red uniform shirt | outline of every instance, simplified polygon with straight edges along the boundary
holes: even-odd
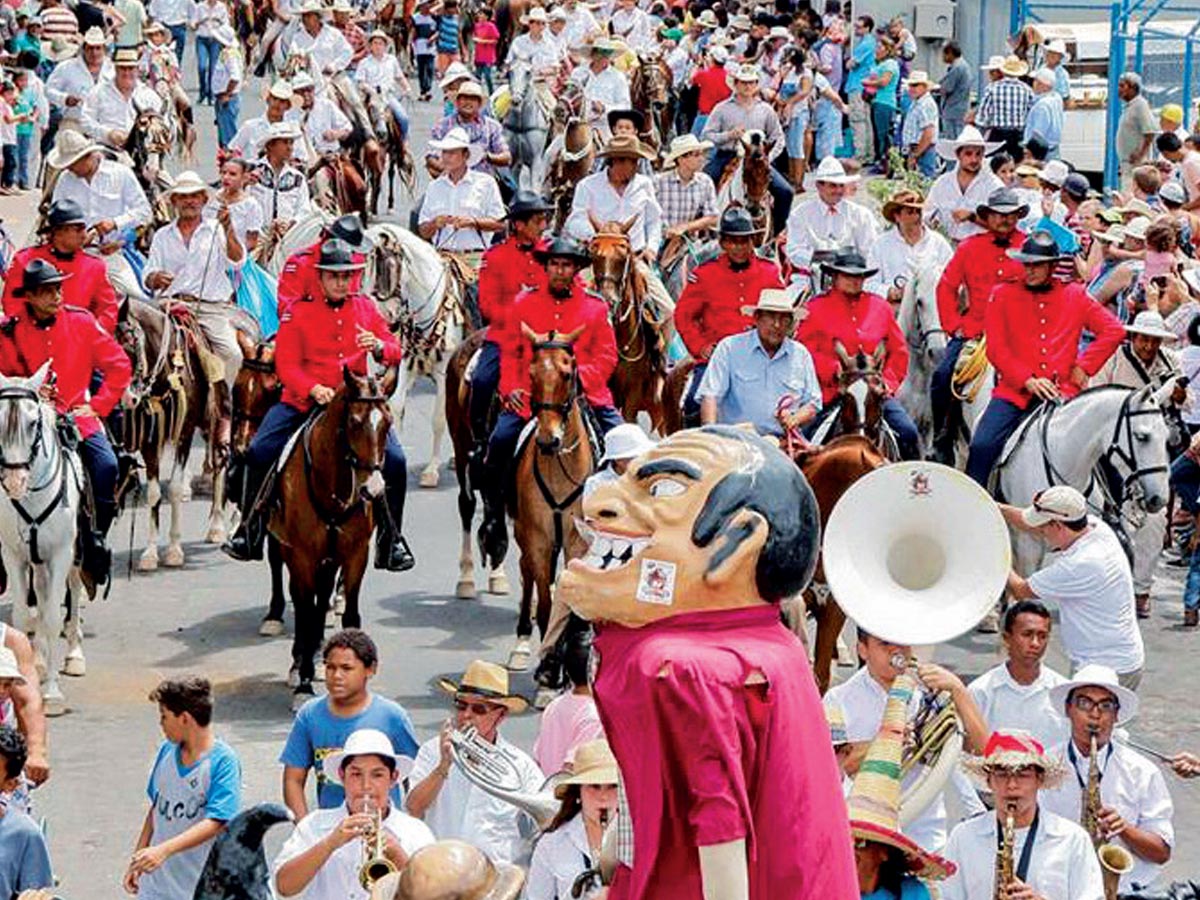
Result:
[[[700,265],[689,275],[689,282],[680,297],[674,313],[675,327],[692,357],[697,360],[706,360],[717,343],[724,338],[745,330],[753,325],[753,318],[742,313],[742,306],[754,306],[762,289],[783,287],[780,271],[776,263],[753,256],[744,269],[735,272],[726,253],[716,258]]]
[[[91,312],[104,330],[114,335],[118,314],[118,302],[115,291],[107,276],[107,267],[101,259],[82,252],[68,256],[56,253],[47,243],[22,249],[15,254],[4,282],[3,309],[6,316],[22,315],[25,309],[23,299],[15,295],[15,289],[21,285],[24,271],[32,260],[41,259],[51,263],[61,272],[71,276],[61,285],[64,305],[85,309]]]
[[[885,383],[890,393],[895,393],[905,378],[908,362],[908,346],[888,303],[880,296],[864,292],[852,300],[840,291],[832,290],[808,303],[808,316],[800,323],[796,337],[811,353],[825,404],[831,402],[838,393],[836,376],[840,363],[834,346],[838,342],[842,343],[846,353],[852,356],[860,352],[871,355],[881,341],[886,341],[886,360],[883,374]]]
[[[1023,266],[1008,256],[1006,250],[1023,245],[1024,235],[1015,230],[1007,246],[997,246],[991,233],[977,234],[961,242],[944,271],[937,288],[937,303],[941,326],[950,336],[961,330],[963,337],[970,339],[978,338],[983,332],[987,305],[993,289],[998,283],[1023,281]],[[968,305],[966,313],[959,313],[959,286],[966,286]]]
[[[128,356],[112,336],[101,327],[93,314],[84,309],[64,306],[52,323],[44,327],[33,323],[32,318],[24,312],[0,326],[0,374],[17,377],[30,377],[49,359],[56,389],[55,408],[61,414],[88,403],[98,417],[106,417],[118,403],[131,380],[132,367]],[[81,436],[85,440],[103,428],[97,416],[79,416],[76,420]],[[93,373],[98,370],[104,375],[99,390],[89,398],[88,392]]]
[[[709,115],[717,103],[731,96],[732,90],[729,84],[727,70],[722,66],[714,65],[694,72],[692,81],[698,88],[697,106],[699,114]]]
[[[277,292],[277,305],[280,316],[297,300],[306,296],[321,296],[322,292],[316,265],[319,259],[320,248],[326,239],[322,238],[308,247],[294,253],[288,257],[278,279]],[[351,286],[352,293],[358,293],[361,289],[363,274],[361,270],[354,274]],[[364,263],[366,258],[364,254],[355,252],[352,259],[357,263]]]
[[[702,900],[699,847],[745,839],[751,900],[847,900],[860,896],[839,772],[822,721],[822,706],[809,670],[795,662],[803,657],[798,640],[781,624],[774,604],[730,611],[686,613],[638,628],[598,626],[593,650],[596,667],[594,694],[605,732],[620,766],[633,829],[633,866],[618,865],[608,900]],[[770,691],[759,694],[744,685],[753,673],[764,675]]]
[[[275,366],[283,386],[282,401],[299,410],[307,410],[314,404],[309,392],[318,384],[337,389],[343,382],[342,366],[347,364],[353,373],[361,375],[366,373],[366,352],[357,346],[358,330],[360,326],[374,334],[384,342],[383,362],[388,365],[400,363],[402,355],[401,347],[371,299],[361,294],[353,294],[337,307],[325,302],[323,293],[318,292],[315,299],[309,294],[281,314],[280,325],[276,339]]]
[[[480,313],[488,324],[488,339],[495,341],[504,329],[504,322],[518,294],[527,288],[543,288],[547,282],[545,267],[534,258],[533,253],[536,243],[523,246],[518,244],[515,237],[510,237],[501,243],[490,248],[483,254],[478,275],[478,298]]]
[[[987,355],[1000,378],[992,396],[1011,402],[1024,410],[1033,398],[1023,385],[1030,377],[1045,377],[1055,382],[1066,397],[1073,397],[1080,389],[1070,381],[1070,370],[1077,364],[1089,376],[1095,375],[1123,341],[1125,332],[1121,322],[1092,298],[1081,285],[1055,281],[1048,293],[1032,293],[1021,283],[999,285],[993,293],[986,320]],[[1083,352],[1079,352],[1080,336],[1085,328],[1096,336]]]
[[[553,297],[547,288],[524,292],[517,297],[498,342],[501,353],[500,395],[506,396],[517,390],[530,391],[529,367],[531,360],[531,347],[521,328],[523,323],[538,334],[566,334],[582,325],[585,329],[575,341],[574,348],[580,380],[588,402],[594,406],[613,406],[613,399],[607,383],[617,363],[617,351],[614,333],[608,319],[608,307],[604,300],[584,290],[582,286],[575,282],[569,297],[561,300]]]

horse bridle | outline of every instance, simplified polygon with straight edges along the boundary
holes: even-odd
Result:
[[[631,242],[627,235],[600,232],[594,235],[589,244],[589,249],[594,250],[598,245],[606,242],[625,245],[628,249],[620,275],[605,274],[597,278],[597,284],[610,283],[616,287],[617,302],[613,311],[614,325],[628,319],[636,319],[638,315],[638,304],[634,297],[625,298],[625,289],[634,264],[634,254]],[[627,343],[618,348],[619,359],[626,362],[637,362],[645,356],[647,350],[640,328],[635,327]],[[640,352],[630,355],[639,340],[644,342]]]
[[[917,334],[910,338],[906,333],[906,343],[911,351],[918,353],[923,353],[927,347],[929,338],[934,335],[943,334],[950,338],[950,333],[941,327],[926,329],[920,328],[920,317],[914,312],[914,322],[917,326]],[[898,275],[893,281],[893,286],[904,292],[908,285],[908,279],[903,275]],[[918,307],[924,302],[920,296],[916,294],[914,289],[914,306]]]
[[[44,443],[44,422],[40,413],[37,418],[37,428],[31,445],[29,458],[19,462],[10,462],[5,458],[2,450],[0,450],[0,469],[9,470],[31,469],[33,463],[39,455]],[[0,389],[0,402],[19,402],[25,400],[31,400],[40,405],[40,395],[35,391],[25,387],[5,387]],[[46,485],[42,485],[38,488],[31,488],[36,491]]]
[[[66,493],[68,468],[63,453],[57,455],[57,464],[43,483],[26,488],[29,495],[47,489],[53,482],[58,481],[58,491],[38,515],[31,515],[22,503],[10,498],[9,502],[30,530],[27,540],[31,562],[37,566],[45,562],[40,553],[38,538],[39,527],[58,509]],[[19,402],[25,400],[32,400],[39,404],[37,419],[37,429],[33,440],[29,460],[19,463],[10,463],[0,454],[0,468],[7,470],[31,469],[33,462],[46,444],[44,422],[40,407],[41,399],[37,392],[27,387],[0,387],[0,402]]]
[[[578,398],[578,375],[576,370],[571,379],[567,398],[560,403],[530,400],[530,410],[535,415],[541,412],[556,412],[565,419],[570,413]],[[535,353],[544,350],[560,350],[569,354],[574,362],[575,357],[573,345],[569,342],[558,340],[548,340],[533,343],[532,348]]]

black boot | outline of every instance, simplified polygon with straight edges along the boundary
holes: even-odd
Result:
[[[247,464],[242,471],[245,484],[242,507],[243,517],[236,530],[221,546],[221,551],[233,559],[240,561],[261,561],[263,557],[263,549],[266,533],[264,513],[261,507],[260,489],[262,485],[262,476]]]
[[[415,567],[415,559],[406,541],[394,523],[402,517],[389,509],[387,501],[377,501],[375,510],[376,524],[375,568],[395,572],[405,572]]]

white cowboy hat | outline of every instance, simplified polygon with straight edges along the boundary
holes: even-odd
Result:
[[[444,90],[449,87],[457,81],[472,77],[472,72],[460,63],[456,62],[449,65],[439,83],[439,87]]]
[[[673,167],[680,156],[697,151],[707,151],[713,147],[713,143],[709,141],[702,141],[689,132],[673,139],[663,161],[663,168],[667,169]]]
[[[704,10],[695,21],[703,28],[706,29],[715,29],[719,27],[719,23],[713,10]]]
[[[411,771],[415,762],[411,758],[396,753],[388,736],[377,729],[363,728],[350,733],[342,749],[325,757],[322,762],[323,771],[326,778],[336,784],[341,784],[341,770],[347,759],[356,756],[373,755],[392,760],[399,778],[404,779]]]
[[[1049,697],[1052,708],[1060,712],[1064,710],[1066,701],[1074,689],[1087,686],[1097,686],[1109,691],[1116,697],[1120,706],[1115,724],[1120,725],[1132,720],[1138,712],[1139,701],[1136,693],[1120,685],[1115,671],[1109,667],[1097,664],[1090,664],[1083,667],[1068,681],[1056,686],[1050,690]]]
[[[472,144],[468,135],[464,128],[456,126],[450,129],[441,140],[430,140],[427,144],[428,148],[440,152],[448,150],[466,150],[468,154],[468,166],[475,166],[482,158],[484,150],[480,145]]]
[[[923,70],[912,70],[909,75],[907,81],[908,87],[923,85],[933,88],[937,86],[936,82],[932,80],[927,72]]]
[[[1148,229],[1151,223],[1150,219],[1144,216],[1138,216],[1125,223],[1124,229],[1125,237],[1137,240],[1145,241]]]
[[[62,62],[77,55],[79,49],[77,45],[68,38],[61,36],[57,36],[50,40],[41,42],[41,51],[43,57],[55,63]]]
[[[26,683],[26,679],[20,671],[17,659],[13,651],[6,646],[0,644],[0,679],[12,680],[22,684]]]
[[[1123,215],[1128,215],[1132,214],[1141,217],[1151,218],[1156,214],[1146,201],[1139,198],[1132,198],[1125,204],[1117,209]]]
[[[355,11],[354,7],[346,0],[335,0],[330,9],[333,12],[343,12],[353,14]]]
[[[1110,244],[1117,245],[1123,243],[1125,236],[1125,230],[1123,225],[1119,224],[1114,224],[1105,231],[1093,233],[1094,239]]]
[[[82,133],[74,130],[62,129],[57,135],[54,147],[46,158],[46,164],[52,168],[59,169],[65,169],[90,153],[100,151],[100,146],[95,143]]]
[[[485,101],[489,97],[483,86],[473,79],[467,81],[459,87],[457,96],[461,97],[465,96],[469,97],[473,96]]]
[[[1025,61],[1014,55],[1006,56],[999,69],[1005,76],[1017,78],[1024,77],[1029,72],[1029,65]]]
[[[1061,188],[1070,174],[1070,170],[1066,163],[1060,160],[1052,160],[1047,162],[1039,172],[1037,177],[1042,181],[1047,183],[1057,188]]]
[[[995,55],[990,57],[987,63],[979,67],[983,71],[993,71],[1000,70],[1004,62],[1005,57],[1001,55]]]
[[[566,10],[561,7],[555,7],[549,14],[549,19],[551,22],[556,21],[569,21],[569,15]]]
[[[1164,318],[1158,311],[1144,310],[1136,315],[1132,323],[1125,326],[1126,333],[1139,334],[1160,339],[1166,341],[1173,342],[1177,340],[1178,336],[1167,328]]]
[[[730,82],[747,82],[760,83],[762,74],[758,67],[747,64],[743,64],[736,69],[729,77]]]
[[[274,140],[298,140],[303,136],[296,122],[289,120],[279,121],[271,124],[263,141],[264,146]]]
[[[533,22],[540,22],[544,24],[548,22],[549,18],[544,7],[533,7],[528,13],[521,17],[522,24],[527,24]]]
[[[1045,46],[1045,52],[1050,53],[1056,53],[1062,55],[1066,60],[1069,56],[1064,39],[1051,39]]]
[[[1181,205],[1186,202],[1186,195],[1185,190],[1182,184],[1176,181],[1169,181],[1161,185],[1159,192],[1160,199],[1167,201],[1171,203]]]
[[[115,67],[135,67],[139,65],[140,61],[140,56],[137,50],[133,48],[120,48],[114,51],[112,62]]]
[[[213,36],[221,45],[226,47],[233,46],[237,39],[234,29],[231,25],[222,25],[213,30]]]
[[[937,154],[948,161],[955,161],[957,152],[961,148],[971,146],[979,146],[983,148],[985,155],[991,155],[1003,146],[1002,142],[990,142],[985,140],[981,132],[973,125],[966,125],[955,139],[944,138],[937,141]]]
[[[814,181],[838,184],[850,184],[859,181],[859,175],[847,174],[841,162],[835,156],[825,156],[820,162],[813,175]]]
[[[791,40],[791,35],[788,29],[783,26],[772,26],[769,31],[767,36],[767,40],[776,39]]]
[[[803,318],[808,313],[803,307],[798,305],[791,293],[784,289],[766,288],[761,291],[755,304],[742,306],[741,311],[743,315],[751,316],[757,312],[766,312],[787,313],[796,318]]]
[[[1054,71],[1048,67],[1043,66],[1035,71],[1032,77],[1033,81],[1042,83],[1051,86],[1056,85],[1056,75]]]
[[[316,84],[312,76],[308,72],[300,71],[291,80],[290,84],[293,91],[297,91],[311,89],[315,89]]]
[[[708,47],[708,54],[717,65],[724,66],[728,59],[728,51],[725,47],[720,45],[712,46]]]
[[[102,30],[98,27],[90,27],[83,36],[82,43],[83,46],[99,46],[103,47],[107,45],[107,40]]]
[[[298,10],[299,15],[311,14],[326,15],[330,10],[319,0],[304,0]]]
[[[211,193],[211,187],[194,171],[189,170],[181,173],[175,179],[173,185],[165,192],[169,198],[180,195],[199,193]]]
[[[268,91],[268,95],[277,99],[286,101],[290,101],[294,99],[294,91],[292,85],[288,82],[284,80],[280,80],[273,83]]]
[[[612,428],[604,438],[605,451],[599,461],[600,465],[616,460],[629,460],[637,457],[656,446],[656,442],[645,434],[641,427],[635,423],[626,423]]]

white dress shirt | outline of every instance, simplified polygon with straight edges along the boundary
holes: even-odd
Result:
[[[369,900],[369,892],[360,885],[359,874],[365,854],[362,838],[355,838],[334,851],[302,892],[294,896],[300,900]],[[300,821],[284,844],[273,865],[272,887],[277,891],[275,880],[280,868],[326,838],[350,813],[343,805],[335,808],[314,810]],[[397,839],[405,853],[410,855],[435,841],[433,834],[424,823],[393,807],[382,824]]]
[[[202,0],[202,2],[193,2],[189,11],[189,24],[195,29],[197,37],[211,38],[220,26],[230,24],[229,12],[225,3],[220,0],[212,3]]]
[[[81,57],[74,57],[57,65],[48,78],[45,86],[46,94],[52,106],[61,108],[65,119],[79,119],[82,113],[82,103],[73,107],[68,107],[66,103],[67,97],[78,97],[82,102],[97,85],[103,82],[111,82],[114,74],[114,69],[111,62],[107,60],[102,64],[99,74],[94,77],[88,69]]]
[[[150,0],[148,11],[151,18],[167,26],[174,26],[186,24],[188,20],[191,6],[191,0]]]
[[[517,62],[529,63],[534,72],[557,66],[561,58],[560,47],[547,30],[543,34],[540,40],[535,41],[529,33],[522,33],[514,39],[509,49],[506,63],[510,67]]]
[[[264,228],[264,220],[261,206],[255,199],[247,194],[240,200],[230,205],[230,215],[234,230],[247,253],[249,252],[247,237],[248,233],[261,234]],[[214,197],[204,207],[203,214],[206,219],[211,219],[215,221],[220,205],[219,201]]]
[[[232,84],[238,93],[241,87],[245,85],[244,72],[244,63],[240,49],[234,46],[222,48],[213,65],[211,87],[213,94],[218,96],[229,91]]]
[[[268,132],[272,123],[264,115],[244,121],[230,142],[230,149],[241,153],[243,158],[253,161],[259,157]],[[284,115],[283,120],[301,122],[301,110],[289,109]]]
[[[151,110],[162,113],[162,100],[155,91],[139,82],[128,97],[121,93],[112,81],[102,81],[89,92],[83,104],[82,117],[83,130],[95,140],[106,141],[109,133],[114,130],[127,134],[132,130],[139,110]]]
[[[1049,900],[1103,900],[1103,883],[1099,863],[1087,833],[1075,822],[1050,812],[1043,806],[1039,813],[1038,826],[1024,882]],[[957,873],[940,884],[941,900],[977,900],[994,897],[998,821],[995,814],[989,813],[961,822],[952,830],[943,855],[957,865]],[[1029,833],[1028,827],[1014,829],[1014,872],[1021,858]]]
[[[323,25],[317,35],[313,37],[302,27],[296,31],[289,49],[289,54],[307,54],[310,58],[313,77],[319,89],[322,85],[325,72],[339,73],[347,70],[353,57],[353,50],[342,33],[330,25]]]
[[[588,843],[583,816],[579,813],[563,826],[542,836],[535,847],[529,868],[524,900],[566,900],[572,896],[572,889],[575,879],[594,864]],[[582,896],[590,897],[599,891],[597,887]]]
[[[872,245],[876,238],[876,224],[873,214],[864,206],[845,200],[830,208],[818,196],[793,206],[787,221],[786,254],[793,265],[799,268],[810,268],[814,251],[835,250],[852,245],[864,258],[869,256]]]
[[[992,173],[985,159],[980,171],[964,191],[960,189],[956,171],[952,170],[943,174],[936,179],[925,200],[924,218],[927,223],[939,225],[952,241],[958,242],[987,230],[971,221],[955,222],[952,213],[957,210],[975,211],[979,204],[984,203],[992,192],[1001,188],[1003,184],[997,176]]]
[[[242,258],[235,262],[227,257],[225,232],[215,219],[203,219],[188,241],[184,239],[175,221],[159,228],[152,239],[146,266],[146,273],[165,272],[174,275],[173,281],[162,293],[169,297],[182,295],[194,297],[206,302],[226,303],[230,301],[234,289],[226,270],[240,268],[246,257],[244,246]]]
[[[83,209],[86,223],[90,227],[103,220],[112,220],[118,230],[151,222],[150,205],[132,170],[111,160],[102,160],[97,170],[88,182],[68,170],[62,170],[55,185],[52,201],[70,199],[79,203]]]
[[[609,24],[614,37],[621,39],[631,49],[635,51],[646,49],[651,49],[654,44],[653,28],[648,14],[635,6],[631,9],[617,9],[612,13]]]
[[[277,173],[264,161],[257,170],[259,181],[248,190],[261,206],[264,222],[272,223],[276,220],[293,222],[311,212],[312,206],[306,178],[300,170],[288,163]]]
[[[369,54],[360,61],[355,72],[355,80],[360,86],[370,89],[382,89],[384,96],[390,96],[398,92],[403,78],[402,70],[396,56],[387,52],[380,60]]]
[[[420,223],[424,224],[442,215],[497,219],[504,218],[505,211],[496,180],[490,175],[468,169],[461,179],[455,184],[446,173],[441,175],[429,184],[420,215]],[[433,236],[432,244],[439,249],[470,252],[487,249],[488,234],[475,229],[456,229],[446,225]]]
[[[317,154],[336,153],[340,151],[341,147],[339,140],[328,140],[324,136],[327,131],[343,131],[351,128],[351,121],[331,100],[324,96],[316,96],[312,108],[306,113],[302,113],[303,128],[310,145]]]
[[[566,47],[569,48],[582,43],[587,34],[599,31],[599,26],[592,12],[581,3],[576,3],[575,9],[567,11],[568,19],[562,35]]]
[[[864,286],[866,290],[885,296],[888,289],[897,284],[897,279],[912,281],[920,271],[931,268],[942,271],[954,253],[948,241],[933,229],[926,227],[920,239],[914,244],[910,244],[901,234],[898,228],[893,226],[872,243],[866,257],[870,267],[879,269],[878,273],[867,280]]]
[[[1065,740],[1069,733],[1069,726],[1061,708],[1055,708],[1049,698],[1049,691],[1054,687],[1067,681],[1064,676],[1042,664],[1037,680],[1028,685],[1021,685],[1014,680],[1005,662],[984,673],[969,684],[968,688],[987,724],[990,733],[1001,729],[1029,731],[1044,747],[1051,747]]]
[[[1100,791],[1102,804],[1116,810],[1127,823],[1160,836],[1170,846],[1174,845],[1173,804],[1161,771],[1150,760],[1128,747],[1115,743],[1111,743],[1099,749]],[[1068,754],[1068,744],[1064,742],[1051,752],[1065,763],[1067,773],[1060,786],[1053,791],[1043,791],[1041,797],[1042,808],[1076,821],[1080,817],[1082,788],[1088,783],[1089,759],[1081,753]],[[1135,856],[1132,871],[1120,879],[1120,889],[1127,892],[1135,885],[1145,886],[1155,883],[1163,867]],[[1124,845],[1118,834],[1111,841]]]
[[[583,88],[585,111],[585,117],[601,134],[606,140],[610,133],[607,120],[607,113],[614,109],[627,109],[631,107],[630,90],[628,80],[624,74],[610,65],[599,73],[594,72],[586,63],[577,66],[570,77]],[[603,108],[598,112],[593,109],[593,103],[599,103]]]
[[[573,237],[586,243],[595,235],[588,212],[600,223],[619,222],[623,223],[632,217],[637,217],[628,234],[633,252],[639,253],[646,249],[657,255],[662,239],[662,212],[657,199],[654,182],[646,175],[636,173],[620,194],[609,181],[607,169],[583,178],[578,184],[574,196],[572,208],[564,229]]]
[[[519,830],[519,820],[523,813],[512,805],[484,791],[470,782],[457,766],[452,766],[435,800],[426,811],[424,820],[438,840],[459,839],[474,845],[496,862],[512,863],[520,858],[524,850],[524,843]],[[529,756],[499,735],[495,746],[512,762],[521,780],[520,790],[536,792],[544,785],[544,775]],[[421,745],[408,783],[413,786],[422,783],[440,764],[440,738],[435,736]]]

